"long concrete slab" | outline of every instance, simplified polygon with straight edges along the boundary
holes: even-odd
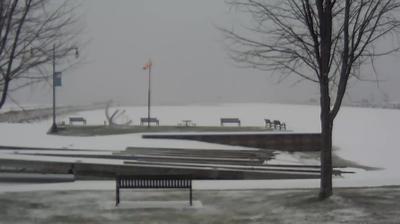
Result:
[[[142,135],[143,138],[156,139],[168,139],[191,140],[228,145],[249,147],[263,149],[267,149],[291,151],[319,151],[321,146],[321,135],[318,133],[272,133],[235,133],[214,133],[208,134],[204,133],[188,134],[146,134]]]
[[[0,173],[0,182],[11,182],[16,183],[14,182],[23,183],[49,183],[68,182],[72,182],[76,179],[75,178],[73,174],[58,174],[36,173],[16,173],[9,172],[5,173]]]
[[[120,165],[110,164],[69,163],[67,162],[56,162],[44,161],[0,159],[2,166],[17,167],[21,170],[27,170],[39,172],[58,173],[65,174],[72,171],[76,178],[77,179],[113,179],[117,175],[191,175],[193,179],[204,180],[216,179],[227,180],[260,179],[294,179],[315,178],[319,178],[319,172],[291,171],[268,170],[238,169],[226,167],[199,167],[187,165],[150,164],[142,163],[136,163]]]
[[[267,159],[275,154],[273,150],[264,150],[254,149],[244,150],[230,149],[226,150],[218,149],[192,149],[172,148],[138,147],[127,147],[125,151],[114,153],[115,154],[136,155],[134,154],[153,155],[180,155],[203,156],[221,157],[242,158],[260,158]]]
[[[175,162],[198,163],[211,164],[209,163],[218,164],[246,165],[263,164],[267,159],[263,160],[260,158],[250,158],[242,157],[244,158],[236,157],[232,158],[228,155],[225,157],[212,157],[212,155],[206,156],[200,156],[187,154],[185,155],[156,155],[152,154],[148,155],[144,154],[131,154],[133,155],[126,154],[118,155],[120,154],[108,155],[79,154],[60,154],[32,153],[20,153],[21,155],[38,156],[52,156],[72,158],[80,158],[97,159],[120,160],[126,160],[146,162],[156,161],[165,162]]]

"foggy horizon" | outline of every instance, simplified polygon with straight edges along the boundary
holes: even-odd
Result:
[[[78,67],[63,73],[63,86],[57,88],[57,105],[89,104],[111,100],[123,105],[147,105],[147,72],[141,68],[151,58],[153,63],[152,72],[152,105],[174,105],[245,102],[306,103],[313,99],[319,100],[319,90],[317,85],[305,81],[295,84],[300,78],[294,76],[279,83],[281,77],[277,71],[273,74],[252,69],[239,68],[228,56],[223,36],[217,27],[238,28],[246,18],[242,13],[230,8],[223,0],[218,1],[212,0],[197,1],[177,0],[172,1],[144,0],[133,1],[123,0],[114,1],[100,0],[84,0],[80,9],[85,29],[81,40],[89,43],[81,48],[82,64]],[[377,83],[369,82],[359,82],[351,84],[345,102],[356,102],[365,99],[377,104],[383,100],[400,102],[400,92],[397,88],[400,78],[396,73],[395,65],[399,63],[398,57],[392,56],[377,61],[377,72],[381,81],[377,89]],[[21,104],[51,104],[51,89],[48,84],[44,83],[11,93],[11,97]],[[8,99],[7,104],[13,104]]]

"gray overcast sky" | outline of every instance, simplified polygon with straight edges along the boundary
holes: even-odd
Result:
[[[207,103],[232,102],[305,102],[311,98],[318,99],[318,89],[312,84],[304,82],[293,86],[294,80],[289,80],[277,85],[278,73],[271,77],[268,73],[250,69],[239,69],[228,57],[223,44],[223,37],[215,26],[236,27],[243,16],[228,7],[223,0],[82,0],[83,22],[86,28],[83,38],[90,39],[89,44],[82,49],[86,63],[78,68],[64,74],[63,87],[56,89],[60,104],[87,103],[112,99],[123,104],[138,105],[146,103],[147,85],[147,72],[141,69],[150,57],[153,62],[152,76],[153,86],[153,103],[158,104]],[[400,93],[397,89],[400,79],[397,74],[398,57],[392,57],[385,60],[377,66],[382,78],[391,82],[381,83],[381,88],[385,88],[391,100],[400,102]],[[382,98],[375,84],[367,83],[358,83],[350,88],[350,95],[355,101],[364,98],[378,100]],[[39,88],[28,89],[16,95],[24,101],[31,101],[51,102],[50,87],[43,85]],[[23,96],[26,92],[30,92],[29,97]]]

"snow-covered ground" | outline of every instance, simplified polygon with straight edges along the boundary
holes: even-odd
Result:
[[[360,108],[349,108],[343,107],[337,118],[334,129],[334,145],[338,149],[337,154],[345,159],[356,161],[362,165],[383,168],[382,170],[372,171],[357,170],[356,174],[346,175],[342,178],[335,178],[334,186],[365,186],[400,185],[400,176],[396,173],[400,168],[397,137],[400,132],[400,110]],[[264,119],[276,119],[286,122],[288,129],[298,132],[320,132],[318,106],[296,105],[264,104],[249,103],[249,104],[198,105],[180,106],[156,106],[152,108],[152,116],[157,117],[163,125],[175,125],[183,120],[191,120],[198,125],[219,125],[220,117],[240,117],[243,126],[264,126]],[[1,145],[12,146],[44,147],[111,150],[123,150],[129,146],[152,147],[164,147],[222,149],[243,148],[198,142],[193,141],[142,139],[140,134],[128,134],[108,136],[79,137],[54,136],[45,134],[50,126],[50,121],[37,122],[39,123],[23,124],[0,123]],[[318,187],[318,180],[271,180],[269,181],[231,181],[220,182],[207,181],[195,183],[198,189],[244,187],[252,188],[311,187]],[[89,125],[104,124],[105,118],[104,110],[82,112],[63,117],[59,117],[59,121],[67,121],[69,116],[81,116],[86,118]],[[126,109],[126,117],[122,117],[123,120],[132,120],[134,124],[138,124],[140,117],[145,117],[147,113],[147,107],[130,107],[121,109]],[[296,160],[296,155],[290,154],[282,154],[276,158],[283,161]]]

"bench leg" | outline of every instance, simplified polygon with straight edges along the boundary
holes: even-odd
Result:
[[[190,206],[192,206],[192,187],[190,187]]]
[[[120,202],[120,195],[119,188],[117,185],[116,192],[116,205],[117,207]]]

